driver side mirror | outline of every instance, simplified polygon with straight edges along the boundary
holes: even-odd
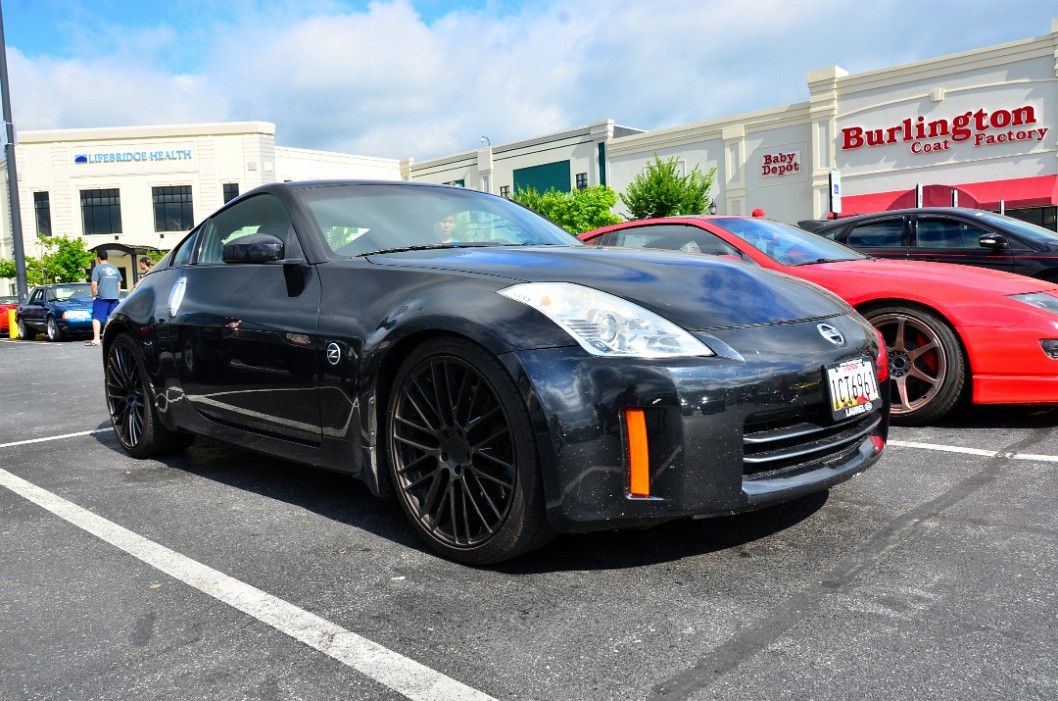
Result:
[[[987,248],[1009,248],[1009,242],[1005,236],[998,234],[985,234],[980,237],[979,242],[979,246]]]
[[[284,256],[284,243],[278,238],[268,234],[251,234],[237,238],[223,246],[222,253],[222,259],[224,263],[262,263],[283,260]]]

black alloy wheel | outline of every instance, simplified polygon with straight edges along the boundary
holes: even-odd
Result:
[[[108,350],[105,365],[105,383],[107,404],[116,437],[125,451],[135,457],[148,457],[171,451],[182,449],[191,443],[194,436],[170,431],[160,424],[140,351],[130,337],[122,335],[115,339]]]
[[[61,341],[64,339],[64,335],[58,325],[56,319],[52,316],[48,316],[46,322],[46,331],[48,340],[54,342]]]
[[[882,334],[885,340],[890,377],[892,381],[891,409],[893,423],[905,425],[923,425],[943,417],[962,401],[968,388],[966,362],[962,347],[952,328],[938,315],[916,307],[894,306],[865,311],[865,316]]]
[[[446,338],[429,342],[412,353],[397,374],[389,402],[387,444],[390,469],[404,511],[420,535],[444,556],[470,564],[496,563],[548,543],[556,535],[545,519],[540,465],[528,414],[510,376],[490,353],[462,338]]]

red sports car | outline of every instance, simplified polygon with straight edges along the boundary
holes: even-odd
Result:
[[[18,296],[0,296],[0,333],[9,333],[9,310],[16,309],[18,305]]]
[[[766,219],[729,216],[691,216],[628,222],[587,232],[579,238],[593,245],[654,248],[737,257],[753,265],[786,273],[822,286],[846,300],[882,332],[888,347],[890,374],[893,379],[892,420],[909,426],[933,422],[967,401],[980,404],[1058,403],[1058,285],[1038,279],[992,270],[950,264],[877,259],[793,226]]]

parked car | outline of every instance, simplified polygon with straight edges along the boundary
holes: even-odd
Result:
[[[1058,282],[1058,233],[1022,220],[982,210],[949,207],[896,210],[842,218],[825,222],[798,222],[802,227],[866,253],[879,257],[963,264],[1000,270]]]
[[[935,422],[965,401],[984,404],[1058,402],[1058,289],[1053,283],[993,270],[873,258],[803,230],[771,220],[728,216],[707,216],[648,220],[625,223],[582,234],[581,238],[595,245],[660,248],[733,257],[818,284],[845,299],[880,330],[885,340],[892,383],[893,422],[913,425]]]
[[[49,341],[60,341],[74,335],[91,335],[92,292],[90,283],[56,283],[34,287],[30,292],[25,302],[18,306],[16,313],[19,334],[22,339],[31,340],[39,333],[46,333]]]
[[[10,329],[9,310],[16,309],[18,305],[18,296],[0,296],[0,332],[9,333]]]
[[[196,434],[357,476],[376,494],[395,493],[414,528],[429,545],[448,557],[473,564],[494,563],[540,546],[560,532],[616,528],[752,510],[827,488],[867,468],[881,456],[888,429],[884,359],[875,329],[840,300],[816,288],[727,260],[592,249],[530,211],[499,197],[461,188],[407,183],[308,182],[267,184],[233,200],[198,226],[139,283],[113,314],[103,339],[106,401],[118,441],[134,457],[182,448]]]

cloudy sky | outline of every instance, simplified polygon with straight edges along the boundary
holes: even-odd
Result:
[[[808,100],[805,73],[834,64],[855,73],[1047,34],[1058,11],[1055,0],[1019,0],[1005,4],[972,0],[570,0],[379,0],[372,2],[333,0],[170,0],[2,0],[14,122],[18,130],[255,120],[275,122],[278,145],[418,160],[478,148],[482,135],[497,144],[608,119],[625,126],[656,129]]]

